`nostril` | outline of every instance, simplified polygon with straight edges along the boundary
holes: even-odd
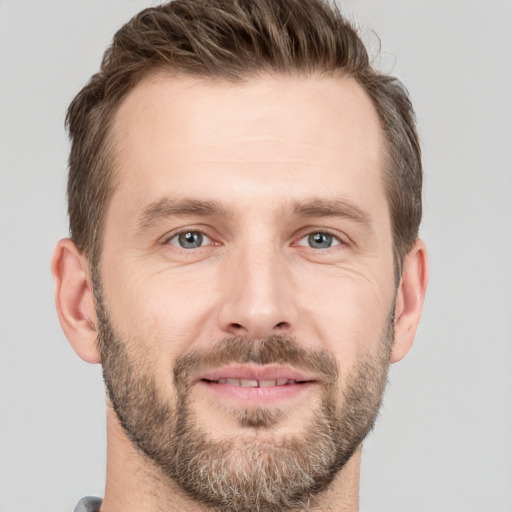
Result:
[[[250,322],[246,325],[239,323],[233,322],[228,325],[226,329],[231,335],[238,336],[248,336],[254,339],[264,338],[266,336],[279,333],[284,333],[290,329],[290,324],[285,321],[276,323],[272,327],[272,324],[266,324],[263,322],[256,322],[252,323]]]

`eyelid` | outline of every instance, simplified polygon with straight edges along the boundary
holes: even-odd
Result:
[[[172,244],[170,241],[185,233],[193,232],[201,234],[208,242],[200,246],[203,247],[209,245],[214,245],[215,241],[213,237],[207,233],[205,229],[193,226],[186,226],[188,227],[178,228],[166,234],[159,240],[162,245],[171,245],[179,249],[183,249],[177,244]]]
[[[345,235],[337,231],[332,230],[328,228],[318,227],[309,227],[301,230],[295,238],[296,242],[292,245],[297,245],[301,247],[308,247],[307,245],[299,244],[297,243],[311,235],[319,233],[326,234],[334,238],[338,243],[330,248],[336,247],[340,245],[344,246],[349,245],[350,239]]]
[[[298,244],[300,241],[313,234],[319,233],[323,233],[333,237],[338,243],[332,247],[336,247],[339,245],[349,245],[351,241],[347,235],[341,234],[337,231],[328,228],[311,226],[302,229],[294,236],[295,242],[291,245],[298,245],[302,247],[307,247],[307,244]],[[196,226],[185,226],[171,231],[162,236],[159,243],[163,245],[171,245],[180,248],[179,245],[170,243],[172,240],[182,234],[189,232],[196,232],[201,234],[208,242],[200,247],[211,245],[222,245],[210,234],[208,234],[208,229]]]

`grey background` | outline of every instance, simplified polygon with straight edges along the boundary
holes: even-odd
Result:
[[[512,512],[512,66],[512,0],[496,0],[349,0],[341,2],[347,15],[355,18],[374,53],[379,47],[371,28],[381,37],[380,68],[397,74],[407,85],[416,106],[425,156],[425,217],[422,232],[430,250],[431,278],[423,319],[414,348],[406,359],[394,367],[379,423],[365,445],[361,490],[361,512]],[[67,138],[62,125],[67,104],[98,66],[100,58],[115,29],[149,2],[140,0],[0,0],[0,503],[0,512],[69,511],[83,494],[102,494],[105,472],[104,396],[99,367],[84,364],[67,345],[54,311],[49,261],[55,241],[67,234],[65,193]]]

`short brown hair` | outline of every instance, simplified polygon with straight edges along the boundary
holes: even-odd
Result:
[[[421,154],[413,110],[407,91],[398,79],[378,72],[372,67],[365,47],[355,30],[334,5],[325,0],[175,0],[160,6],[146,9],[133,18],[116,33],[112,43],[105,53],[100,69],[74,99],[68,110],[66,121],[72,143],[69,160],[68,203],[71,237],[92,265],[99,263],[105,214],[114,184],[109,133],[114,116],[122,100],[145,77],[162,69],[200,77],[217,78],[237,82],[267,71],[274,73],[326,73],[353,77],[369,95],[379,116],[386,142],[387,160],[384,172],[384,179],[391,215],[393,233],[396,278],[400,277],[403,258],[417,239],[422,207],[421,199],[422,177]]]

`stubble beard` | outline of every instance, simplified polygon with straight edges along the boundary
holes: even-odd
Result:
[[[98,311],[99,324],[98,341],[101,352],[104,378],[110,402],[126,434],[133,444],[159,468],[164,476],[178,485],[188,497],[203,505],[205,509],[221,512],[277,512],[310,510],[357,449],[374,425],[386,383],[389,364],[389,353],[393,338],[393,322],[391,316],[382,333],[381,349],[377,355],[365,357],[344,380],[344,388],[340,394],[338,366],[334,357],[325,350],[312,350],[301,348],[295,339],[285,336],[272,336],[255,342],[243,337],[227,338],[219,342],[208,352],[189,352],[176,359],[173,371],[175,399],[173,408],[155,380],[150,364],[127,350],[127,344],[116,335],[103,302],[99,302]],[[220,366],[232,363],[285,364],[323,375],[325,384],[321,398],[308,415],[310,419],[300,432],[292,436],[271,436],[272,429],[282,419],[282,412],[274,409],[239,410],[234,414],[239,426],[247,429],[247,435],[218,441],[197,420],[190,398],[190,374],[206,363]]]

